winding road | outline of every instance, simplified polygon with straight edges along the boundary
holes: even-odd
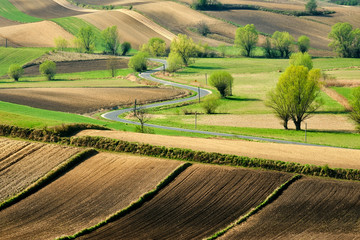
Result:
[[[166,60],[158,59],[152,59],[152,58],[148,60],[159,62],[164,65],[153,70],[150,70],[140,74],[142,78],[162,84],[185,89],[193,91],[198,94],[190,98],[185,98],[151,104],[139,107],[138,109],[147,109],[157,107],[194,100],[199,98],[198,93],[202,97],[211,94],[211,91],[204,89],[172,82],[159,79],[151,76],[154,72],[162,71],[166,65]],[[289,144],[293,144],[300,145],[309,146],[330,147],[328,146],[296,142],[275,139],[259,137],[233,134],[214,132],[196,130],[172,127],[150,124],[144,124],[144,126],[175,131],[195,133],[204,134],[215,136],[226,137],[233,137],[241,139],[260,141]],[[140,123],[120,118],[118,116],[124,113],[134,111],[134,108],[126,108],[105,113],[105,114],[100,115],[104,118],[111,120],[129,124],[140,125]]]

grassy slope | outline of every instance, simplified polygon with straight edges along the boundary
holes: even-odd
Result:
[[[0,16],[1,16],[10,20],[25,23],[42,21],[42,19],[30,16],[20,11],[13,5],[7,0],[1,0],[0,3]]]
[[[11,64],[15,64],[24,65],[24,64],[41,56],[45,53],[46,49],[42,48],[8,48],[0,47],[0,76],[6,75],[9,67]]]
[[[333,87],[333,88],[336,92],[340,94],[349,100],[353,99],[352,98],[352,92],[354,88],[348,87]]]

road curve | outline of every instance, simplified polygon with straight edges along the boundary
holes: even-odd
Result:
[[[150,76],[154,73],[158,71],[162,71],[166,65],[166,60],[158,59],[149,59],[157,62],[164,64],[163,66],[153,70],[150,70],[140,74],[141,77],[145,79],[163,84],[190,90],[195,92],[198,94],[189,98],[185,98],[151,104],[139,107],[138,109],[145,109],[162,106],[194,100],[199,99],[198,93],[200,93],[200,97],[203,97],[207,95],[211,94],[211,91],[204,89],[172,82],[159,79]],[[312,144],[297,142],[288,141],[268,138],[259,137],[233,134],[213,132],[171,127],[151,124],[144,124],[144,126],[163,129],[170,130],[185,132],[194,133],[204,134],[208,135],[224,137],[232,137],[249,140],[261,141],[277,143],[290,144],[309,146],[330,147],[327,146]],[[106,119],[116,121],[129,124],[140,125],[140,123],[124,119],[117,117],[121,114],[135,110],[132,108],[126,108],[105,113],[100,116]]]

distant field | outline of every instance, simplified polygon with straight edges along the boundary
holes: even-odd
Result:
[[[1,16],[7,19],[19,22],[25,23],[42,21],[42,19],[41,18],[37,18],[26,14],[18,10],[12,3],[7,0],[1,0],[0,3],[0,16]]]
[[[333,87],[334,90],[338,93],[345,97],[346,99],[351,100],[352,98],[352,92],[354,89],[355,88],[343,87]]]

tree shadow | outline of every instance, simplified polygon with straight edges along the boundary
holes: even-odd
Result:
[[[262,101],[261,99],[253,98],[245,98],[237,96],[229,96],[225,98],[224,99],[232,101]]]

